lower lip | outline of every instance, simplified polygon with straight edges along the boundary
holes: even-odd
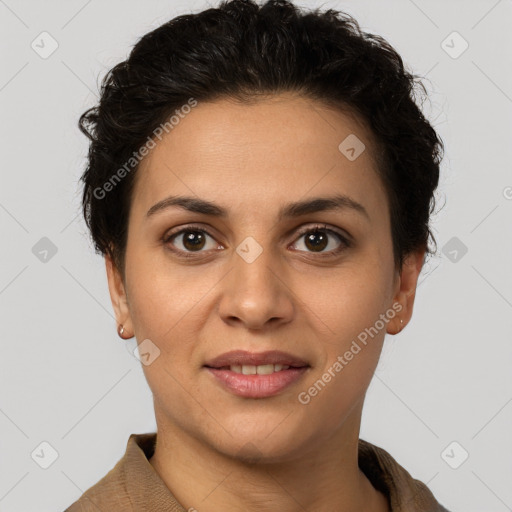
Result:
[[[264,375],[246,375],[223,369],[218,369],[206,367],[207,370],[230,391],[236,395],[249,398],[261,398],[270,397],[278,394],[286,388],[299,380],[309,367],[291,368],[270,374]]]

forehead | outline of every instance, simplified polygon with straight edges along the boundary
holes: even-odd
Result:
[[[142,161],[137,172],[132,208],[140,209],[139,214],[170,194],[196,195],[219,203],[250,207],[265,204],[286,202],[306,196],[337,192],[348,194],[372,208],[381,208],[386,199],[383,187],[377,176],[372,133],[357,116],[290,93],[285,93],[247,104],[228,99],[200,103],[187,114],[182,116],[172,130],[163,137]]]

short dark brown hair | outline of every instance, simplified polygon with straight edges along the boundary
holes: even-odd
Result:
[[[349,109],[359,115],[370,128],[380,147],[378,172],[387,192],[395,263],[400,269],[405,255],[418,249],[433,253],[428,242],[429,236],[436,243],[429,227],[429,220],[435,204],[434,194],[439,178],[439,166],[443,153],[443,143],[416,103],[415,94],[428,95],[419,77],[406,71],[401,57],[382,37],[361,31],[357,21],[347,14],[331,9],[325,12],[301,10],[287,0],[270,0],[260,6],[251,0],[230,0],[198,13],[178,16],[143,36],[133,48],[128,58],[111,69],[103,79],[99,104],[83,113],[79,121],[80,128],[90,139],[87,168],[81,179],[84,185],[82,204],[83,213],[97,252],[109,255],[123,275],[129,211],[137,165],[116,182],[111,180],[152,135],[155,129],[192,98],[199,102],[227,98],[249,102],[263,95],[292,91],[332,106]]]

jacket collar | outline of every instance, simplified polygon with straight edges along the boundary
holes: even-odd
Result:
[[[142,434],[131,434],[128,440],[125,454],[108,474],[84,494],[76,504],[87,502],[94,504],[94,510],[102,506],[112,506],[112,504],[123,504],[123,509],[132,511],[187,512],[179,503],[149,462],[154,452],[157,434],[152,432]],[[387,451],[359,438],[359,466],[374,487],[385,495],[389,502],[391,512],[450,512],[439,504],[425,484],[413,478],[403,467],[399,465]],[[66,512],[81,511],[90,509],[76,508],[72,505]],[[127,508],[130,503],[131,509]]]

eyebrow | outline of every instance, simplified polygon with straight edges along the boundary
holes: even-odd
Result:
[[[346,195],[337,195],[326,197],[318,197],[286,204],[278,211],[278,220],[282,220],[286,218],[293,218],[322,211],[345,210],[351,210],[357,212],[363,216],[368,220],[370,220],[369,214],[363,205]],[[228,217],[228,210],[214,203],[209,201],[188,196],[170,196],[155,204],[147,211],[146,218],[150,217],[160,212],[172,207],[178,207],[191,212],[223,218]]]

